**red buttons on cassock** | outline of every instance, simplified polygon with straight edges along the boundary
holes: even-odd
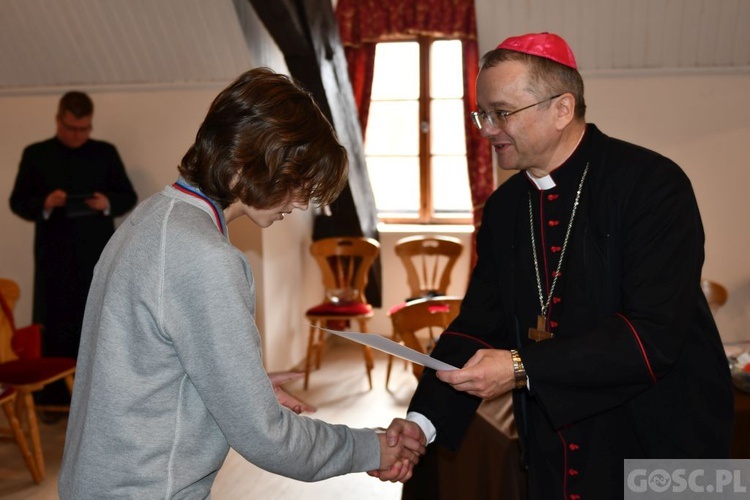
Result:
[[[570,496],[569,494],[569,499],[572,500],[581,500],[581,496],[577,494],[571,494]]]
[[[560,252],[562,249],[562,247],[560,246],[551,246],[551,251],[554,253]]]
[[[547,200],[550,201],[554,201],[558,199],[559,198],[559,194],[548,194],[547,196]]]
[[[572,451],[578,450],[580,446],[574,443],[570,443],[569,445],[569,449]]]
[[[568,471],[568,475],[573,476],[574,476],[578,475],[578,471],[574,469],[569,469]]]
[[[562,274],[562,272],[556,271],[554,272],[553,273],[553,277],[560,277]]]
[[[552,321],[550,321],[550,327],[552,328],[556,328],[558,326],[558,322]]]
[[[548,224],[551,227],[557,226],[561,223],[560,222],[559,220],[550,220],[549,219]]]
[[[562,299],[559,297],[553,297],[552,301],[553,301],[554,304],[556,304],[560,303]]]

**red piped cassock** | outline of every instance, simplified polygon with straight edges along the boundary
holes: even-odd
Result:
[[[721,341],[699,283],[704,256],[704,235],[697,203],[688,178],[676,164],[655,152],[608,137],[590,123],[580,145],[571,157],[551,174],[556,187],[542,191],[522,172],[509,179],[488,199],[477,238],[478,260],[459,316],[441,337],[432,356],[461,367],[484,342],[501,349],[518,348],[530,380],[530,390],[514,391],[515,415],[529,475],[529,496],[533,499],[609,499],[623,496],[623,458],[728,458],[734,406],[731,379]],[[426,415],[438,429],[437,442],[452,449],[458,446],[479,400],[438,381],[432,370],[425,370],[409,409]],[[528,339],[528,329],[535,326],[540,309],[532,253],[528,202],[531,197],[537,253],[545,301],[556,271],[579,182],[587,163],[589,168],[562,267],[547,314],[547,328],[555,338],[538,342]]]

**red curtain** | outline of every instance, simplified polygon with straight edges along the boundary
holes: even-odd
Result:
[[[478,62],[479,58],[476,40],[462,40],[463,49],[464,73],[463,77],[465,128],[468,171],[472,199],[474,231],[472,237],[472,245],[471,266],[472,270],[476,260],[476,236],[477,230],[481,224],[485,201],[495,189],[491,152],[490,147],[486,139],[481,136],[478,129],[473,125],[468,117],[470,112],[475,109],[476,97],[475,81],[479,70]]]
[[[363,135],[366,129],[371,93],[376,43],[416,34],[451,37],[462,40],[464,63],[464,100],[468,166],[473,208],[474,235],[480,224],[485,201],[494,188],[494,182],[490,147],[470,122],[468,115],[475,107],[475,81],[478,70],[478,53],[474,0],[415,0],[408,2],[401,0],[339,0],[336,9],[341,39],[345,51]],[[472,268],[476,257],[475,245],[472,244]]]
[[[365,42],[358,47],[344,46],[348,66],[348,70],[353,90],[355,101],[359,116],[359,120],[363,136],[366,129],[369,110],[374,69],[375,50],[376,44],[373,42]]]

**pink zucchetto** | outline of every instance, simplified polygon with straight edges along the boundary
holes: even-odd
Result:
[[[566,41],[558,35],[544,32],[540,33],[532,33],[508,38],[498,45],[496,49],[505,49],[549,59],[577,70],[577,64],[573,53]]]

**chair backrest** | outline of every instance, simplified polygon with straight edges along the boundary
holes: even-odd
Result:
[[[728,292],[725,287],[718,283],[707,279],[701,279],[701,287],[705,295],[710,308],[714,314],[719,308],[725,304],[728,298]]]
[[[363,237],[332,237],[318,240],[313,242],[310,247],[310,252],[318,264],[322,274],[326,301],[333,303],[350,303],[354,302],[367,303],[364,292],[368,279],[368,272],[379,252],[380,244],[374,239]]]
[[[426,353],[428,349],[419,341],[417,334],[422,329],[437,328],[441,332],[446,329],[459,313],[461,301],[461,297],[449,296],[442,296],[415,300],[407,303],[399,309],[393,312],[390,316],[395,337],[403,341],[405,345],[420,352]],[[420,377],[423,367],[414,363],[412,368],[415,376]]]
[[[12,361],[18,359],[12,347],[12,341],[15,331],[15,326],[13,320],[12,312],[19,297],[20,293],[20,287],[15,281],[4,278],[0,278],[0,362]]]
[[[32,324],[19,328],[15,323],[13,310],[20,293],[20,289],[17,283],[11,280],[0,278],[0,363],[20,359],[27,360],[41,357],[41,324]]]
[[[410,290],[410,299],[422,297],[447,295],[451,277],[451,272],[463,250],[463,245],[459,239],[454,237],[437,235],[419,235],[400,239],[396,242],[395,251],[401,260],[407,272],[407,280]]]

